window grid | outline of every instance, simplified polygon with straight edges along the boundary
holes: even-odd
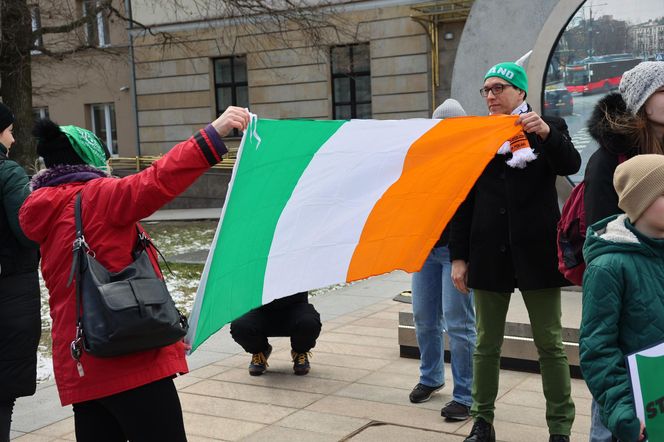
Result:
[[[372,118],[371,93],[370,79],[371,75],[370,68],[369,43],[340,46],[335,46],[330,49],[332,87],[333,119],[366,118]],[[342,95],[344,91],[337,85],[341,83],[338,79],[348,79],[348,88],[347,99],[338,99],[338,95]],[[365,99],[359,98],[358,85],[363,82],[367,87],[364,93]],[[345,108],[347,112],[339,112]]]
[[[31,22],[31,28],[33,32],[37,31],[42,28],[40,10],[38,4],[34,4],[30,6]],[[36,47],[43,47],[43,36],[40,35],[33,40],[33,45]],[[35,49],[36,50],[32,50],[32,54],[40,54],[41,52]]]
[[[104,142],[112,156],[118,156],[117,134],[115,116],[115,109],[113,103],[90,104],[90,114],[92,126],[92,132],[100,138]]]
[[[110,46],[110,41],[108,29],[108,17],[104,11],[101,11],[96,14],[95,20],[89,21],[84,25],[85,39],[86,44],[91,46],[102,47]],[[90,16],[99,5],[101,4],[99,0],[82,0],[81,5],[82,15],[86,17]]]
[[[48,107],[36,107],[32,110],[33,114],[33,118],[36,120],[34,121],[42,119],[49,118],[49,111]]]
[[[246,65],[246,56],[231,56],[218,58],[213,60],[214,77],[215,85],[215,98],[216,114],[219,115],[229,106],[248,107],[248,81]],[[239,137],[243,134],[235,128],[230,136]],[[224,91],[230,92],[230,97],[222,92]]]

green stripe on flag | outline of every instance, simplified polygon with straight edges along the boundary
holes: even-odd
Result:
[[[267,260],[277,223],[300,178],[316,152],[346,121],[269,120],[259,119],[257,125],[257,132],[261,142],[252,136],[252,127],[247,131],[225,207],[208,273],[199,314],[193,314],[192,318],[196,323],[192,344],[192,351],[227,323],[262,304],[262,293]]]

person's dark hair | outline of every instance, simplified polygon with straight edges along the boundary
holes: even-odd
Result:
[[[37,152],[44,160],[45,165],[49,168],[55,165],[62,164],[67,164],[72,165],[85,163],[75,152],[66,134],[60,130],[59,126],[54,122],[48,119],[41,119],[36,122],[32,131],[33,136],[37,137]]]

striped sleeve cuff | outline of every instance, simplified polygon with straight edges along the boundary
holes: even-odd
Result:
[[[224,142],[216,130],[212,125],[213,124],[208,124],[205,129],[205,131],[219,155],[220,159],[222,155],[228,152]]]
[[[221,161],[223,154],[227,153],[228,151],[223,141],[212,125],[210,123],[205,129],[198,132],[194,135],[194,139],[211,166]]]

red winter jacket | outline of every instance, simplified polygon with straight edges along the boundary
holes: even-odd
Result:
[[[136,242],[135,223],[151,214],[182,192],[210,167],[219,161],[226,148],[216,131],[210,125],[185,142],[178,144],[146,170],[124,178],[99,177],[100,171],[89,166],[55,166],[40,173],[33,180],[33,188],[37,188],[26,200],[20,210],[20,224],[27,237],[40,244],[42,259],[42,274],[48,288],[52,329],[54,373],[62,405],[86,401],[111,395],[188,371],[182,341],[166,347],[123,356],[108,358],[96,358],[83,352],[81,360],[85,375],[79,376],[75,360],[71,357],[69,346],[75,335],[76,322],[75,295],[75,284],[66,285],[72,262],[72,246],[75,236],[74,204],[77,193],[82,190],[82,217],[86,241],[96,254],[96,259],[111,271],[116,272],[133,262],[131,253]]]

